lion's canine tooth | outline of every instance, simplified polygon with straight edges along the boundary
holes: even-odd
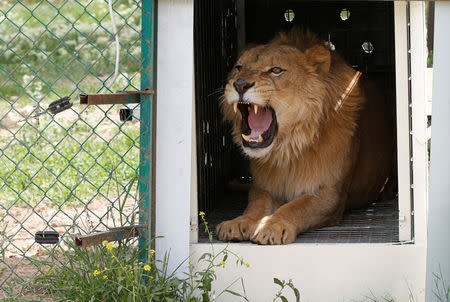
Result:
[[[241,134],[244,140],[246,140],[248,142],[250,139],[250,135],[247,135]]]
[[[235,114],[237,111],[238,103],[236,102],[233,103],[233,107]]]
[[[258,109],[258,105],[254,104],[253,107],[254,107],[254,111],[255,115],[257,115]]]
[[[261,135],[259,135],[258,139],[258,143],[264,142],[263,141],[263,139]]]

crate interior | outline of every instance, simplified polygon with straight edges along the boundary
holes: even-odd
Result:
[[[395,93],[395,68],[394,13],[393,2],[369,2],[261,0],[247,0],[243,1],[227,0],[196,0],[194,6],[195,83],[196,99],[197,177],[198,187],[198,209],[207,213],[206,217],[212,229],[221,221],[238,217],[246,207],[248,190],[252,180],[248,165],[248,160],[232,142],[230,134],[230,127],[222,118],[218,104],[222,96],[228,73],[233,66],[239,53],[247,43],[266,43],[278,32],[288,30],[295,26],[311,30],[325,40],[330,41],[353,68],[366,74],[386,91]],[[341,225],[333,227],[327,227],[298,236],[297,241],[312,243],[377,242],[398,242],[398,200],[375,202],[366,208],[347,212]],[[199,241],[207,241],[207,237],[200,226],[199,231]],[[366,41],[366,52],[362,47]]]

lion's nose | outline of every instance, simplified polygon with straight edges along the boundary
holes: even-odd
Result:
[[[246,82],[244,79],[240,78],[238,78],[233,84],[234,87],[240,96],[242,97],[243,94],[250,88],[254,86],[255,82],[251,83]]]

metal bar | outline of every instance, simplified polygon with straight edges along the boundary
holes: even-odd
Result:
[[[107,231],[101,232],[85,235],[75,237],[75,242],[76,246],[83,247],[87,247],[99,244],[106,240],[108,242],[121,240],[138,236],[142,231],[146,229],[147,225],[139,225],[133,226],[120,227],[112,229]]]
[[[80,104],[93,105],[116,104],[123,104],[140,103],[142,95],[151,95],[154,93],[153,90],[148,89],[143,91],[128,91],[117,93],[95,94],[80,94]]]
[[[139,239],[139,248],[147,251],[141,255],[141,261],[145,262],[148,256],[149,243],[154,232],[153,218],[154,214],[154,196],[153,191],[154,183],[153,179],[154,173],[153,165],[154,157],[154,111],[154,96],[150,95],[141,95],[140,98],[141,103],[140,107],[141,113],[140,141],[139,192],[139,223],[149,226],[144,230]],[[156,48],[154,42],[155,25],[156,25],[155,19],[154,0],[143,0],[142,7],[142,37],[141,48],[143,65],[141,77],[141,90],[153,89],[155,81],[154,54]]]

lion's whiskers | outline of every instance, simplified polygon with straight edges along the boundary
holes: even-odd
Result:
[[[221,88],[218,88],[214,90],[209,94],[208,93],[207,97],[213,96],[212,95],[220,93],[224,94],[225,90],[225,88],[223,87],[219,87]]]

